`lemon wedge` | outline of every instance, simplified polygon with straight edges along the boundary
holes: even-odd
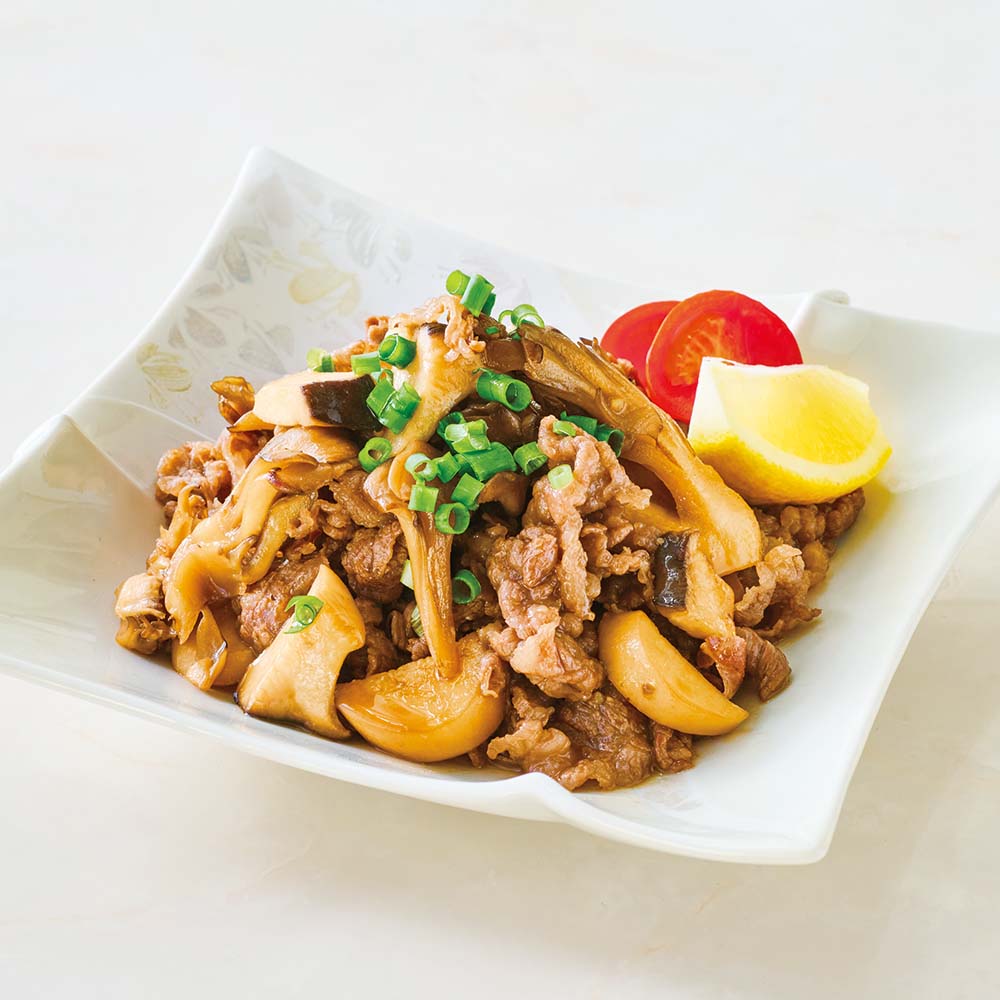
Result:
[[[892,453],[870,404],[867,384],[822,365],[753,366],[707,357],[702,362],[688,436],[695,453],[718,471],[726,483],[752,503],[816,503],[840,496],[874,479]]]

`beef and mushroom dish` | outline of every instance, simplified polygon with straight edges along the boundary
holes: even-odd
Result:
[[[309,368],[256,389],[237,374],[213,383],[224,427],[218,440],[181,443],[159,460],[155,487],[165,518],[143,572],[124,580],[117,591],[118,643],[143,655],[168,651],[174,669],[201,689],[228,688],[244,713],[300,726],[332,741],[357,738],[409,761],[434,762],[466,757],[473,765],[547,774],[568,789],[624,787],[694,766],[698,739],[729,733],[748,716],[732,697],[745,688],[766,702],[788,686],[792,673],[778,640],[819,616],[809,592],[826,577],[838,539],[852,526],[865,504],[861,488],[822,502],[751,504],[694,452],[681,425],[647,397],[629,364],[593,342],[570,340],[526,305],[495,318],[488,282],[451,275],[446,293],[405,314],[370,318],[360,340],[341,350],[310,352]]]

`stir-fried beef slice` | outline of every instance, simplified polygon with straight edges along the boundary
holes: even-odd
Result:
[[[372,316],[367,318],[366,323],[365,337],[331,353],[334,371],[351,371],[351,358],[357,354],[368,353],[377,350],[387,331],[389,318],[385,316]]]
[[[559,548],[559,561],[556,569],[563,611],[582,620],[591,617],[591,602],[600,594],[600,575],[588,570],[588,554],[581,537],[584,530],[584,518],[610,506],[616,510],[624,506],[642,508],[648,505],[650,494],[633,484],[610,447],[585,433],[568,436],[559,435],[553,430],[555,420],[548,415],[541,422],[538,441],[539,447],[554,464],[571,464],[575,478],[562,489],[556,490],[546,476],[538,480],[523,519],[524,527],[547,526],[556,529]],[[600,546],[595,535],[594,545],[598,550]]]
[[[809,589],[816,587],[824,580],[828,573],[830,564],[830,551],[822,542],[817,540],[805,544],[802,549],[802,556],[807,576]]]
[[[454,610],[454,616],[456,631],[461,636],[480,629],[488,624],[497,620],[500,616],[500,608],[496,596],[487,579],[481,593],[472,601],[464,605],[455,605]]]
[[[819,616],[820,610],[806,603],[807,592],[825,579],[836,540],[853,525],[865,503],[864,493],[860,489],[825,504],[772,506],[755,509],[764,537],[765,558],[754,567],[728,578],[737,598],[734,618],[737,625],[753,627],[762,638],[776,639]]]
[[[128,578],[117,588],[115,611],[121,622],[115,640],[124,647],[147,655],[153,653],[173,636],[173,631],[169,622],[163,600],[161,582],[157,577],[148,573],[142,573]]]
[[[616,552],[610,547],[616,544],[613,533],[609,531],[608,526],[599,522],[586,522],[581,531],[581,541],[587,556],[588,570],[599,577],[633,575],[643,584],[651,581],[651,555],[647,551],[624,548]]]
[[[330,546],[334,551],[340,551],[353,535],[357,528],[349,510],[341,504],[334,502],[321,500],[315,505],[318,527],[327,539]]]
[[[398,599],[403,590],[400,579],[407,554],[401,528],[396,520],[377,528],[359,528],[344,549],[341,562],[352,593],[383,603],[390,603]]]
[[[374,626],[381,627],[386,617],[382,604],[367,598],[355,596],[354,598],[355,604],[365,626]]]
[[[577,785],[569,786],[561,776],[575,766],[579,757],[566,734],[557,729],[546,728],[554,712],[553,705],[529,684],[515,681],[511,685],[510,698],[504,734],[493,738],[487,745],[487,755],[490,760],[501,762],[508,761],[526,772],[540,772],[560,781],[572,790]]]
[[[734,634],[730,636],[711,636],[703,642],[699,652],[698,665],[702,668],[713,666],[720,680],[723,693],[727,698],[732,698],[743,682],[746,671],[746,642],[741,636]]]
[[[281,552],[287,560],[294,561],[308,558],[318,551],[323,540],[323,533],[320,526],[321,510],[322,501],[317,501],[298,515],[288,528],[288,539]]]
[[[810,608],[804,602],[810,586],[810,580],[801,551],[791,545],[783,544],[772,548],[754,568],[744,571],[739,575],[745,589],[735,607],[734,618],[737,625],[753,627],[761,624],[767,614],[771,622],[780,619],[789,623],[810,621],[819,614],[819,610]]]
[[[217,499],[221,501],[227,497],[233,485],[228,465],[216,446],[208,441],[193,441],[168,451],[162,456],[157,466],[156,499],[164,505],[168,520],[173,515],[177,498],[184,487],[188,484],[210,504]]]
[[[655,767],[659,772],[672,774],[691,768],[695,763],[692,736],[672,729],[655,722],[650,722],[650,731]]]
[[[860,488],[830,502],[820,504],[768,506],[755,509],[764,536],[765,550],[777,544],[789,544],[801,549],[811,542],[820,541],[830,552],[837,539],[853,526],[865,504],[864,492]]]
[[[382,511],[374,504],[364,491],[364,485],[367,475],[361,468],[353,468],[337,478],[329,487],[333,499],[343,511],[349,515],[354,524],[360,527],[375,528],[395,521],[393,516]]]
[[[780,603],[773,606],[766,611],[763,619],[758,625],[755,630],[759,636],[771,640],[779,639],[803,625],[815,620],[821,613],[821,609],[802,604],[792,603]]]
[[[518,647],[520,641],[515,630],[509,627],[504,628],[498,623],[497,627],[482,630],[482,635],[485,640],[496,653],[503,659],[509,661]]]
[[[595,621],[587,621],[583,623],[581,634],[576,637],[576,641],[582,651],[589,657],[598,658],[598,630]]]
[[[406,658],[411,661],[424,658],[429,655],[429,647],[425,638],[417,635],[413,627],[411,617],[416,604],[414,601],[409,601],[402,610],[394,609],[388,614],[388,633],[395,647],[402,652],[406,654]]]
[[[579,701],[588,697],[604,682],[604,670],[599,660],[587,654],[577,641],[562,630],[557,620],[542,626],[535,634],[520,642],[510,657],[510,667],[526,677],[550,697]]]
[[[557,532],[552,526],[539,526],[525,527],[519,534],[511,538],[501,537],[492,545],[486,560],[488,578],[496,593],[504,621],[515,630],[520,638],[527,638],[546,622],[557,619],[560,601],[558,582],[555,573],[560,557],[560,552]]]
[[[637,528],[624,512],[625,504],[641,508],[649,504],[649,492],[635,486],[621,467],[611,447],[583,432],[567,437],[555,433],[551,416],[542,419],[538,444],[553,462],[573,464],[575,480],[562,490],[555,490],[546,477],[537,480],[518,535],[496,538],[487,557],[488,578],[495,589],[504,621],[521,642],[506,651],[513,669],[527,677],[548,696],[576,701],[589,698],[604,682],[604,670],[592,651],[594,646],[592,601],[601,593],[601,580],[610,577],[634,581],[641,589],[650,583],[650,552],[625,546]],[[587,650],[577,639],[588,625]],[[637,607],[643,603],[646,595],[641,593]]]
[[[860,488],[821,507],[825,508],[825,529],[821,540],[828,545],[837,540],[854,525],[864,506],[866,501],[864,490]]]
[[[345,665],[351,678],[359,678],[394,669],[402,664],[407,659],[395,645],[385,631],[376,625],[366,623],[365,632],[365,645],[351,653],[345,658]]]
[[[791,671],[786,656],[778,647],[750,628],[737,628],[737,635],[746,642],[746,674],[757,683],[759,697],[764,701],[769,700],[786,687],[791,678]]]
[[[304,560],[286,561],[275,567],[265,576],[235,600],[238,613],[240,636],[259,653],[267,648],[280,632],[289,615],[285,608],[292,597],[307,594],[324,560],[322,556],[318,554]]]
[[[502,763],[508,761],[524,771],[545,773],[571,791],[593,780],[602,790],[638,784],[652,773],[655,761],[645,717],[612,691],[596,692],[586,701],[553,703],[531,685],[515,680],[511,686],[511,698],[503,734],[491,740],[486,747],[489,759]]]
[[[570,508],[582,515],[590,514],[614,502],[621,506],[643,509],[648,505],[651,494],[633,483],[619,462],[612,448],[605,442],[598,441],[588,434],[560,435],[554,430],[555,418],[548,415],[541,421],[537,444],[553,464],[571,464],[574,474],[574,482],[561,490],[554,490],[545,478],[538,480],[532,505],[541,513],[540,521],[558,524],[557,517],[545,517],[545,509],[557,514]]]
[[[580,762],[563,776],[563,782],[573,784],[579,776],[585,776],[582,782],[594,779],[603,790],[639,784],[653,772],[654,754],[649,738],[646,718],[611,689],[596,692],[584,702],[560,702],[555,711],[555,724],[567,734],[574,746],[582,755]]]
[[[557,590],[553,601],[564,612],[582,618],[590,614],[591,601],[599,592],[599,580],[587,574],[587,557],[580,538],[583,522],[581,515],[573,506],[570,498],[562,497],[554,490],[546,477],[537,482],[523,521],[526,530],[536,527],[546,528],[548,534],[556,539],[557,560],[554,569]]]

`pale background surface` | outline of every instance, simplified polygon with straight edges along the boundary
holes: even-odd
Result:
[[[776,291],[841,287],[861,306],[1000,331],[997,175],[1000,164],[1000,6],[970,3],[713,4],[390,4],[46,3],[6,0],[0,9],[0,309],[0,464],[34,425],[70,401],[146,323],[198,247],[249,146],[265,143],[366,193],[460,229],[583,269],[691,291],[713,286]],[[258,760],[14,680],[0,678],[0,997],[436,996],[921,997],[995,997],[1000,820],[1000,711],[994,707],[1000,506],[970,541],[911,644],[862,758],[829,858],[808,869],[763,869],[693,862],[611,845],[565,828],[469,814],[343,785]]]

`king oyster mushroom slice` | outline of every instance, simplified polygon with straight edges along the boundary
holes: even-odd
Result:
[[[454,622],[451,571],[451,553],[453,537],[436,529],[432,516],[408,509],[409,490],[414,480],[405,469],[405,460],[418,450],[428,454],[428,446],[413,442],[391,461],[376,468],[366,479],[365,491],[379,508],[394,515],[402,528],[412,572],[414,592],[424,633],[432,658],[444,678],[455,678],[461,667]]]

